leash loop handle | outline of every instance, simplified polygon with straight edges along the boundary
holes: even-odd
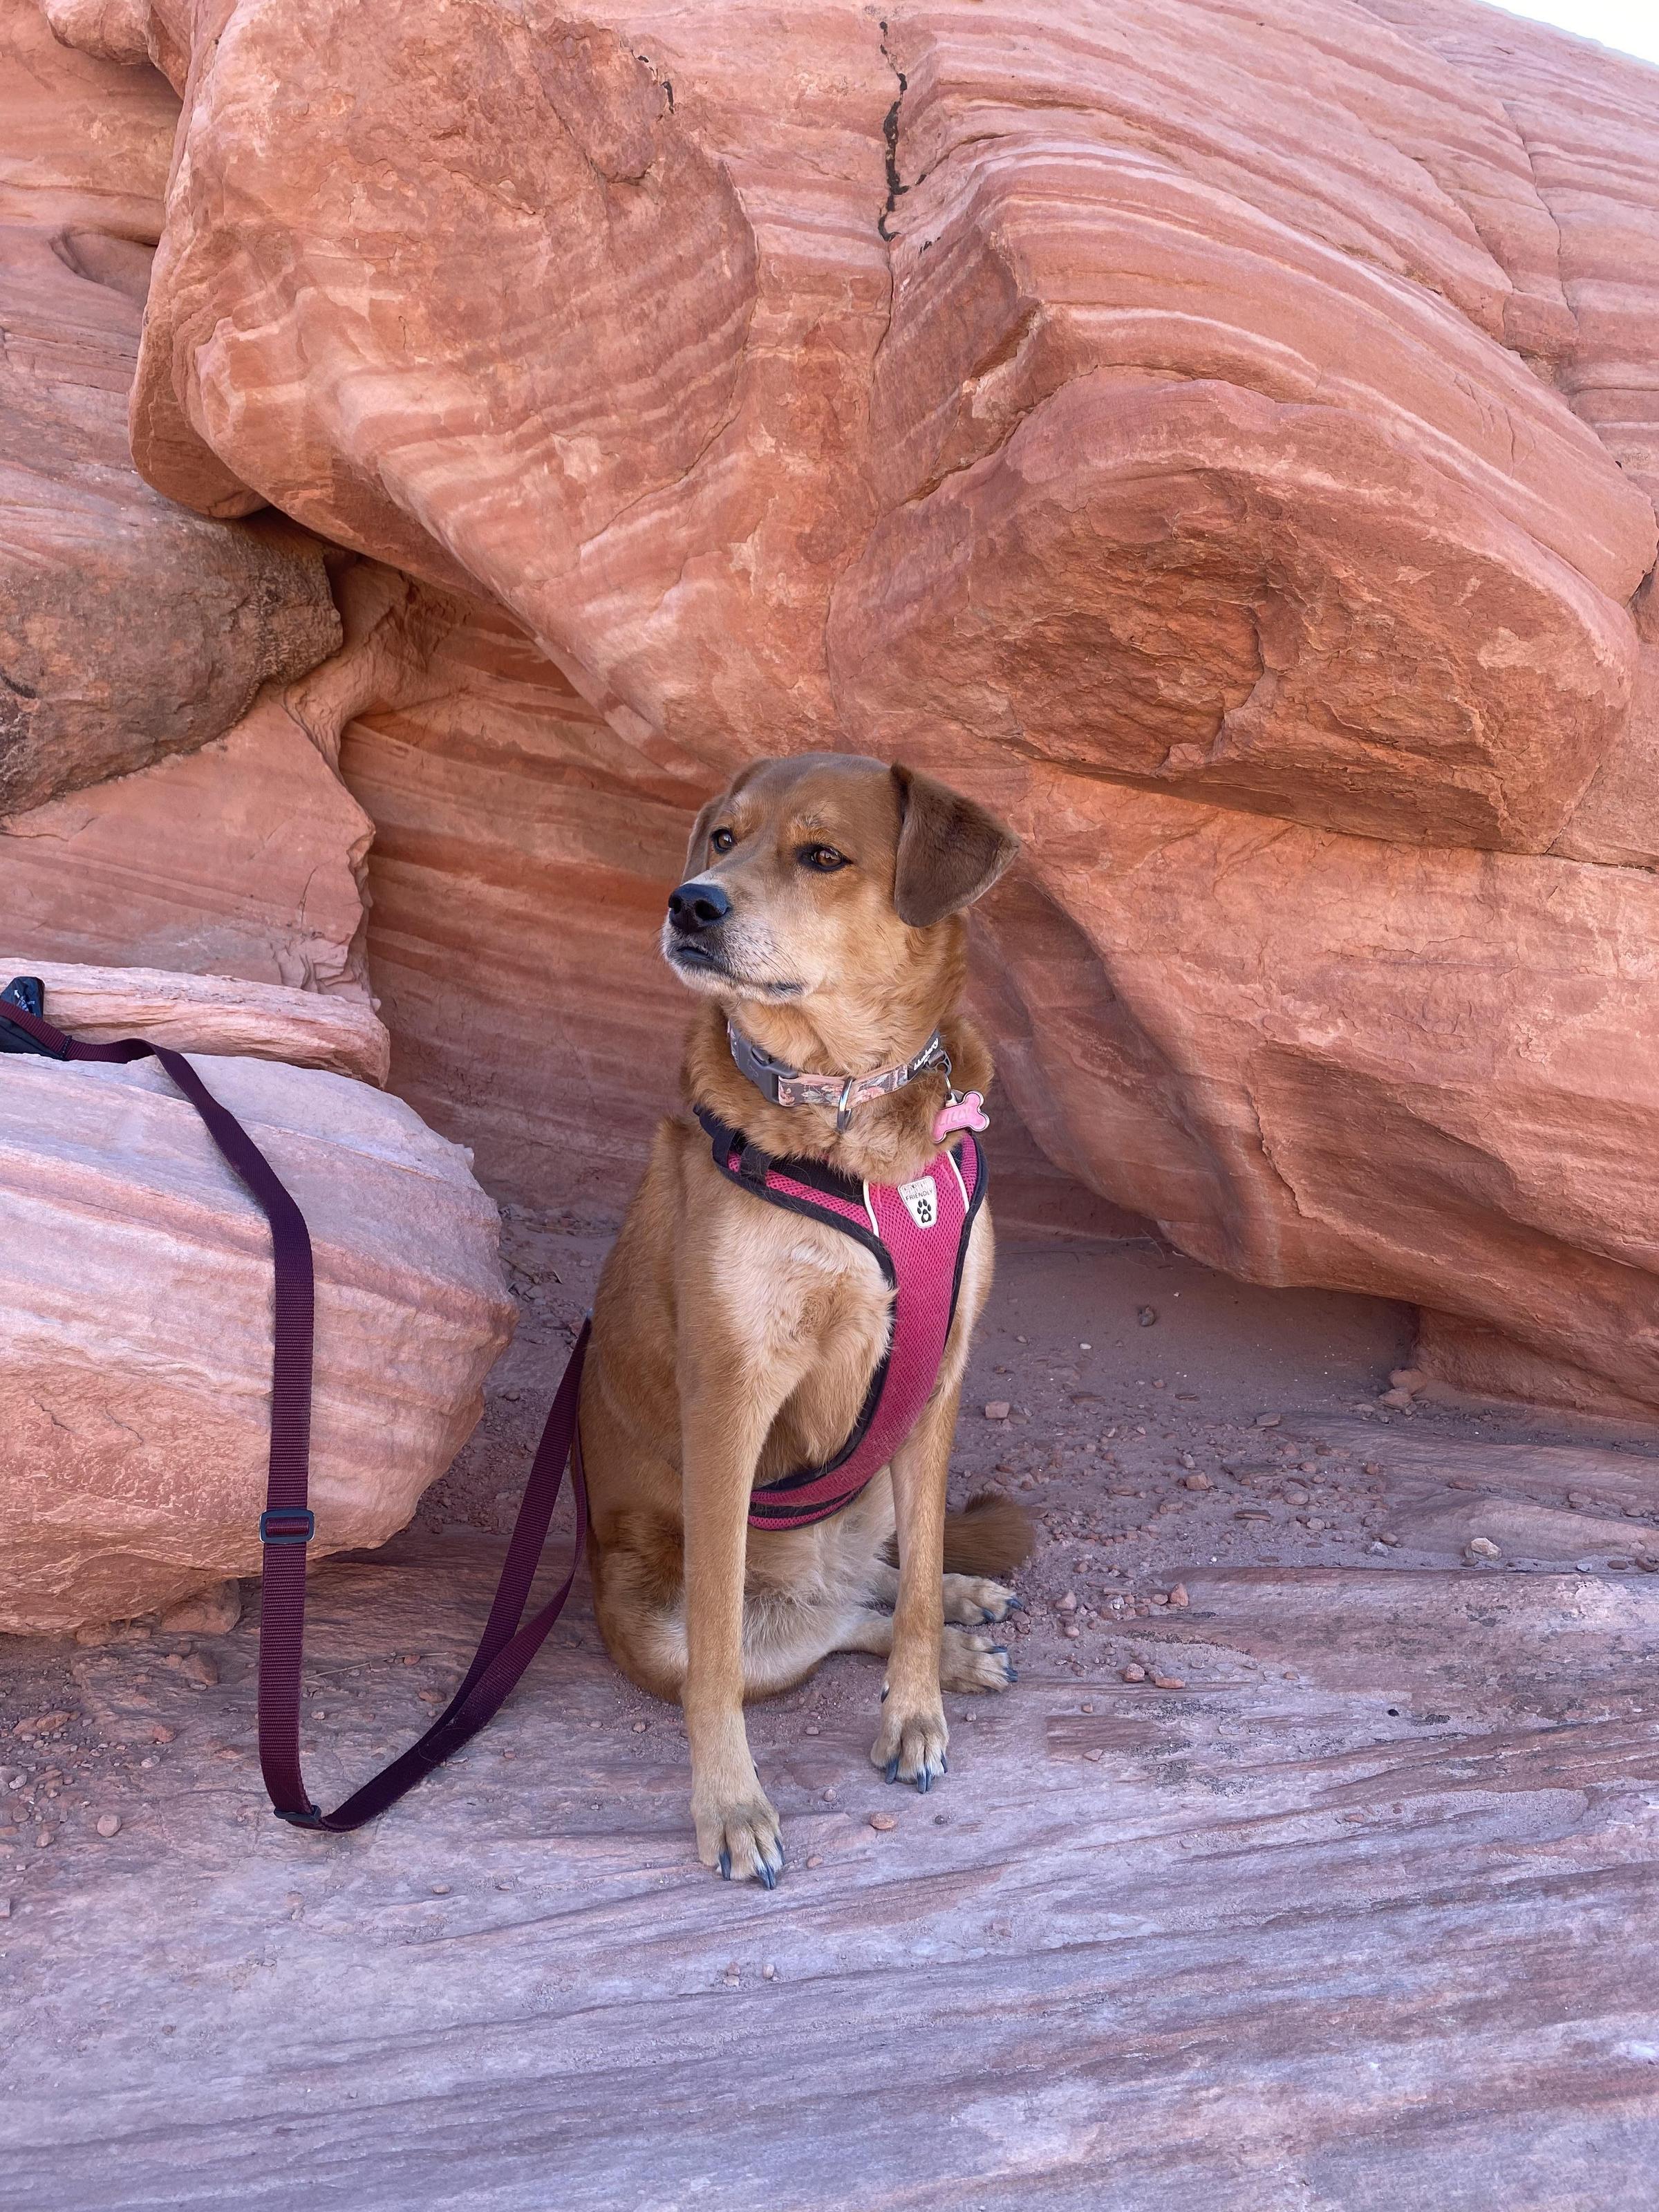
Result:
[[[315,1303],[313,1248],[302,1212],[252,1139],[177,1050],[135,1038],[88,1044],[57,1029],[21,1000],[40,995],[7,991],[1,1023],[21,1033],[29,1048],[63,1061],[125,1064],[152,1055],[198,1114],[217,1150],[264,1213],[270,1231],[274,1280],[270,1442],[265,1506],[259,1521],[263,1566],[258,1662],[258,1744],[262,1775],[276,1817],[295,1826],[338,1833],[356,1829],[388,1808],[483,1729],[519,1680],[564,1608],[584,1554],[588,1516],[577,1425],[580,1384],[592,1323],[584,1320],[553,1401],[532,1462],[483,1637],[466,1675],[442,1713],[417,1741],[329,1814],[314,1803],[302,1778],[299,1741],[307,1547],[316,1531],[308,1489]],[[526,1623],[521,1621],[568,1462],[577,1519],[570,1566],[556,1593]]]

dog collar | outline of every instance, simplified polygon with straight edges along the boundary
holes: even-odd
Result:
[[[836,1109],[837,1131],[845,1131],[857,1105],[896,1091],[925,1073],[938,1069],[949,1079],[952,1065],[937,1030],[910,1060],[861,1077],[844,1077],[800,1071],[764,1052],[728,1022],[727,1028],[732,1059],[739,1070],[769,1102],[780,1106],[815,1105]]]

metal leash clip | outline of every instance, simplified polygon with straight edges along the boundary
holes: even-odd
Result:
[[[44,986],[40,978],[23,975],[14,978],[0,994],[0,1009],[9,1004],[38,1018],[44,1019]],[[53,1054],[19,1027],[5,1020],[0,1013],[0,1052],[53,1057]]]

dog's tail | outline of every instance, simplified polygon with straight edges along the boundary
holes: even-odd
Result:
[[[943,1561],[946,1571],[978,1576],[1006,1576],[1024,1563],[1035,1549],[1035,1531],[1030,1517],[1018,1504],[994,1492],[986,1491],[971,1497],[962,1510],[945,1514]]]

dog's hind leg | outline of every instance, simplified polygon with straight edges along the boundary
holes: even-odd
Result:
[[[826,1656],[836,1650],[869,1650],[886,1656],[890,1643],[891,1617],[872,1611],[853,1597],[827,1596],[805,1600],[780,1591],[752,1594],[745,1600],[744,1626],[744,1697],[765,1697],[793,1686],[808,1676]],[[875,1624],[875,1641],[867,1625]]]
[[[805,1680],[833,1651],[860,1651],[886,1658],[891,1650],[892,1615],[847,1592],[807,1597],[774,1588],[745,1594],[742,1628],[743,1694],[745,1701],[776,1694]],[[600,1622],[610,1652],[631,1680],[654,1695],[673,1703],[683,1703],[687,1672],[687,1641],[684,1587],[667,1588],[641,1552],[618,1550],[602,1555],[597,1584]],[[878,1566],[876,1577],[897,1580],[895,1571]]]
[[[742,1637],[743,1696],[745,1701],[773,1696],[801,1682],[834,1650],[866,1650],[885,1657],[890,1649],[892,1618],[850,1600],[801,1601],[781,1593],[769,1592],[745,1597]],[[683,1700],[688,1661],[684,1601],[640,1616],[633,1625],[630,1659],[624,1670],[660,1696]]]
[[[832,1651],[861,1652],[886,1659],[891,1653],[894,1625],[890,1609],[897,1596],[898,1571],[878,1559],[858,1575],[857,1592],[824,1592],[809,1598],[777,1588],[747,1593],[744,1601],[742,1633],[743,1696],[745,1701],[776,1694],[806,1679]],[[595,1595],[600,1626],[613,1659],[638,1686],[671,1703],[683,1703],[687,1670],[685,1606],[677,1546],[655,1525],[636,1520],[621,1540],[596,1558]],[[968,1634],[955,1626],[945,1628],[941,1650],[941,1685],[947,1690],[972,1692],[1002,1689],[1014,1678],[1005,1651],[989,1638]],[[993,1617],[980,1594],[994,1591],[1011,1603],[1012,1595],[976,1578],[946,1575],[942,1582],[948,1619],[977,1627]]]
[[[941,1689],[957,1692],[980,1692],[1004,1690],[1018,1678],[1006,1649],[988,1637],[956,1626],[946,1626],[941,1634],[939,1673]],[[884,1657],[890,1656],[893,1640],[893,1617],[888,1613],[860,1607],[845,1626],[842,1638],[834,1647],[836,1650],[868,1653]]]
[[[947,1572],[941,1577],[945,1621],[973,1626],[1000,1621],[1022,1606],[1014,1590],[988,1577]],[[896,1606],[899,1587],[898,1570],[881,1560],[872,1569],[868,1585],[871,1602],[890,1609]]]

